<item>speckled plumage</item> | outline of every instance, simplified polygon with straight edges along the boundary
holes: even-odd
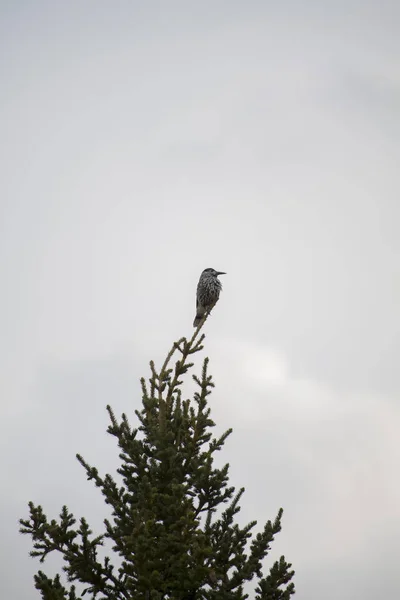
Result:
[[[196,307],[196,316],[193,323],[193,327],[198,327],[206,313],[210,312],[218,300],[222,289],[222,285],[218,278],[218,275],[225,274],[224,272],[219,272],[211,268],[207,268],[202,273],[199,280],[197,288]]]

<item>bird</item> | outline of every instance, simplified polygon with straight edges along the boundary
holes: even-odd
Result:
[[[202,273],[199,280],[197,288],[196,305],[196,315],[193,324],[194,327],[198,327],[200,324],[204,316],[212,310],[219,298],[220,292],[222,288],[222,284],[218,278],[219,275],[226,274],[225,272],[219,272],[212,268],[206,268]]]

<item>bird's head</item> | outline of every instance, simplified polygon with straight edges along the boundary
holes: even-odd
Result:
[[[204,275],[209,275],[214,277],[218,277],[219,275],[226,274],[225,272],[219,272],[212,268],[206,268],[203,272]]]

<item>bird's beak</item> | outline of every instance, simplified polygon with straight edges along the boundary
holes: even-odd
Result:
[[[217,272],[217,277],[218,275],[227,274],[225,272]]]

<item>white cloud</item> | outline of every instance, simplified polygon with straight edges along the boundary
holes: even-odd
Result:
[[[379,537],[380,528],[386,531],[400,530],[400,483],[396,475],[400,462],[398,435],[400,427],[400,408],[396,399],[379,395],[334,389],[320,382],[294,377],[284,356],[272,349],[248,342],[240,343],[237,339],[212,342],[217,381],[222,378],[223,389],[213,405],[218,417],[233,426],[242,449],[251,444],[254,452],[262,448],[263,456],[257,458],[255,471],[266,470],[268,480],[251,481],[252,490],[264,498],[273,493],[276,503],[282,503],[288,514],[285,519],[285,535],[293,560],[307,569],[310,564],[325,565],[328,554],[330,561],[352,560],[354,556],[365,555],[366,560],[371,560],[368,549],[371,540]],[[259,501],[258,508],[261,521],[265,513],[264,505]],[[243,450],[251,463],[255,459]],[[301,535],[308,535],[307,545]],[[299,531],[299,519],[304,521]],[[282,469],[287,470],[282,480]]]

